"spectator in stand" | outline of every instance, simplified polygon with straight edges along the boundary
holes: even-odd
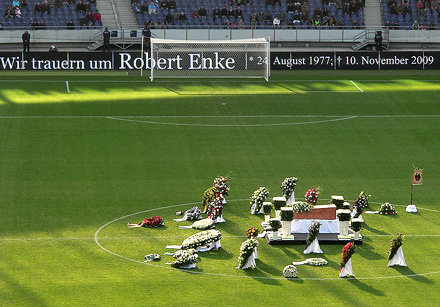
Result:
[[[232,6],[230,6],[230,7],[227,14],[228,17],[231,18],[235,17],[235,12]]]
[[[45,13],[50,14],[51,8],[48,2],[49,1],[44,1],[44,3],[42,5],[42,10],[41,8],[42,13]]]
[[[358,6],[356,0],[352,0],[350,3],[350,13],[353,14],[357,13],[358,9]]]
[[[355,28],[359,28],[360,26],[359,21],[358,23],[357,19],[354,19],[352,23],[352,27]]]
[[[148,4],[147,6],[146,2],[144,2],[141,7],[140,10],[141,13],[145,13],[148,12]]]
[[[25,0],[21,0],[20,3],[20,7],[23,8],[28,6],[27,1]]]
[[[207,14],[207,13],[206,9],[204,5],[202,5],[198,12],[199,13],[199,17],[204,18],[206,18]]]
[[[415,30],[419,30],[420,28],[419,24],[418,24],[417,20],[414,20],[414,22],[412,26],[413,29]]]
[[[296,10],[293,15],[292,21],[293,19],[293,25],[297,25],[300,24],[301,16],[298,10]]]
[[[38,23],[36,19],[34,19],[31,25],[31,29],[36,30],[38,29]]]
[[[3,30],[3,25],[1,19],[0,20],[0,30]]]
[[[436,0],[432,0],[431,3],[431,8],[433,11],[438,9],[438,1]]]
[[[41,19],[40,23],[38,25],[37,30],[46,30],[46,25],[44,21],[44,19]]]
[[[83,0],[80,0],[77,5],[76,8],[76,12],[79,13],[84,13],[85,11],[85,7],[82,1]]]
[[[237,26],[238,28],[238,29],[242,30],[245,29],[246,26],[242,19],[240,19]]]
[[[54,7],[56,10],[62,7],[63,1],[64,0],[55,0],[54,3]]]
[[[237,23],[236,20],[233,20],[231,24],[231,28],[234,29],[238,28],[237,27]]]
[[[404,14],[406,15],[410,15],[412,11],[411,7],[409,2],[405,4],[404,9]]]
[[[167,9],[168,9],[168,4],[167,0],[162,0],[161,4],[160,5],[160,6],[162,10]]]
[[[419,8],[418,13],[417,15],[419,20],[424,20],[426,16],[425,11],[424,9],[420,9]]]
[[[83,14],[80,19],[79,21],[79,25],[83,28],[86,28],[88,25],[88,21],[85,14]]]
[[[169,0],[168,4],[168,8],[174,10],[176,9],[176,4],[175,0]]]
[[[269,5],[273,5],[273,0],[265,0],[266,9],[267,9]]]
[[[22,14],[20,9],[18,5],[17,7],[16,5],[14,13],[15,18],[17,18],[21,19],[22,16],[20,15]]]
[[[315,19],[323,17],[322,16],[322,15],[321,11],[319,7],[316,7],[315,11],[314,12],[314,17]]]
[[[276,15],[273,20],[273,26],[278,27],[280,26],[280,20],[278,15]]]
[[[224,7],[221,9],[221,15],[222,17],[226,17],[228,14],[228,9],[227,11],[226,6],[222,6]]]
[[[13,8],[21,6],[20,5],[20,1],[18,0],[13,0],[12,2],[12,6]]]
[[[309,6],[306,0],[301,7],[301,8],[297,10],[300,11],[300,9],[303,13],[305,11],[307,14],[308,16],[310,12],[310,10]]]
[[[349,14],[350,12],[350,5],[347,1],[346,3],[344,3],[343,7],[342,11],[343,9],[343,14]]]
[[[100,25],[101,27],[102,25],[102,19],[101,15],[98,10],[96,10],[93,15],[94,22]]]
[[[88,0],[84,5],[84,11],[86,12],[90,12],[91,10],[90,3]]]
[[[72,19],[70,19],[69,22],[67,22],[66,26],[67,30],[74,30],[75,27]]]
[[[326,26],[328,26],[332,27],[336,25],[336,21],[332,15],[327,21],[326,24]]]
[[[287,4],[287,9],[288,13],[293,13],[295,10],[295,5],[293,1],[289,1]]]
[[[254,12],[253,11],[250,17],[250,21],[254,21],[255,25],[256,24],[258,23],[258,18],[256,13]]]
[[[237,10],[235,10],[235,18],[240,19],[244,18],[243,17],[243,13],[239,5],[237,8]]]
[[[265,23],[265,16],[263,11],[261,10],[258,15],[258,21],[259,25],[264,25]]]
[[[197,9],[195,8],[192,15],[192,18],[199,18],[199,13]]]
[[[416,7],[418,10],[423,9],[424,5],[423,6],[422,0],[418,0],[418,4],[417,2]]]
[[[221,12],[218,6],[217,5],[213,11],[213,18],[220,18],[221,14]]]
[[[89,26],[93,26],[94,19],[93,14],[89,11],[88,13],[87,11],[86,17],[88,26],[91,25]]]
[[[5,11],[4,14],[5,18],[13,18],[14,16],[14,11],[8,6]]]
[[[397,7],[396,9],[397,13],[397,14],[402,15],[404,13],[405,9],[405,8],[401,2],[400,2]]]
[[[225,20],[222,25],[223,25],[224,30],[225,29],[229,29],[230,28],[230,24],[229,19],[225,19]]]
[[[307,24],[309,19],[308,18],[308,12],[304,10],[301,13],[301,23]]]
[[[187,21],[187,18],[184,12],[182,11],[179,17],[179,23],[181,24]]]
[[[174,19],[171,13],[169,11],[165,18],[165,20],[167,23],[168,24],[172,24],[174,20]]]
[[[396,15],[397,13],[397,8],[395,4],[396,3],[392,3],[392,4],[389,9],[389,14],[392,15]]]
[[[282,25],[286,23],[287,18],[285,12],[281,11],[280,16],[280,21]]]
[[[156,10],[157,10],[156,6],[152,0],[149,6],[148,5],[148,10],[149,14],[156,14]]]
[[[322,11],[322,16],[325,17],[329,17],[330,14],[328,8],[326,7],[324,7]]]
[[[273,19],[272,15],[270,11],[268,11],[266,12],[265,21],[267,25],[272,25],[273,23]]]

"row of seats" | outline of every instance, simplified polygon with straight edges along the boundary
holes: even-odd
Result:
[[[440,29],[439,13],[437,5],[436,9],[432,9],[431,2],[428,2],[427,5],[421,8],[417,7],[419,1],[415,0],[406,0],[405,3],[400,0],[391,0],[393,1],[382,0],[383,19],[384,25],[390,28],[401,29]]]

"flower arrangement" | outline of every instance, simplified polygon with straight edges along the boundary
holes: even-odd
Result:
[[[269,222],[270,228],[273,230],[271,231],[276,231],[281,227],[281,223],[278,219],[274,218],[272,220],[271,218]]]
[[[327,263],[329,262],[325,259],[321,258],[310,258],[306,259],[306,264],[313,266],[321,266],[329,264]]]
[[[190,249],[192,250],[180,250],[173,254],[173,257],[177,260],[174,260],[171,264],[172,267],[176,268],[185,267],[198,262],[198,255],[194,249]]]
[[[340,267],[341,270],[351,258],[354,253],[355,253],[356,247],[352,242],[348,242],[344,247],[342,251],[342,259]]]
[[[215,229],[209,229],[211,230],[206,230],[195,234],[189,237],[183,241],[181,248],[182,249],[184,250],[192,248],[196,248],[199,246],[203,246],[209,243],[215,242],[220,240],[222,237],[222,235],[220,231]]]
[[[273,207],[274,205],[275,210],[280,210],[281,208],[286,206],[286,201],[285,197],[274,197],[272,201]]]
[[[285,178],[281,185],[281,189],[283,194],[286,198],[287,199],[289,198],[294,190],[295,185],[296,187],[297,181],[298,179],[295,177],[289,177]]]
[[[397,212],[394,207],[394,206],[387,202],[383,204],[382,204],[379,210],[379,214],[388,215],[393,215],[397,214]]]
[[[298,276],[298,272],[297,268],[293,265],[287,265],[283,270],[283,276],[286,278],[296,278]]]
[[[281,209],[280,216],[282,221],[292,221],[294,216],[294,212],[292,208],[290,207],[282,207]]]
[[[259,212],[263,204],[263,203],[269,194],[269,190],[268,189],[264,187],[260,187],[260,188],[254,191],[250,198],[250,202],[251,206],[254,206],[255,203],[255,207],[253,208],[251,207],[251,214],[254,214]]]
[[[203,197],[203,203],[202,203],[205,209],[204,208],[204,212],[206,212],[209,205],[214,199],[216,195],[216,188],[214,187],[210,187],[204,192]]]
[[[263,211],[265,215],[270,215],[273,207],[272,203],[268,202],[264,202],[266,203],[263,203]]]
[[[402,246],[403,242],[403,237],[405,237],[401,234],[398,234],[391,242],[391,246],[389,252],[388,260],[390,261],[394,256],[399,248]]]
[[[210,205],[210,209],[209,211],[208,218],[214,220],[218,217],[222,215],[223,206],[222,201],[223,200],[219,197],[216,197]]]
[[[228,196],[228,192],[230,188],[231,187],[227,184],[228,178],[226,178],[222,176],[221,176],[214,179],[213,186],[215,189],[216,196],[219,197]]]
[[[307,212],[312,210],[313,206],[305,202],[299,201],[291,204],[291,205],[296,213]]]
[[[320,227],[323,224],[317,221],[313,221],[311,225],[309,226],[308,231],[308,235],[306,240],[306,244],[307,246],[311,244],[317,237],[319,233]]]
[[[248,229],[246,233],[246,238],[248,239],[257,237],[259,233],[259,229],[256,227],[252,227]]]
[[[150,218],[148,218],[143,220],[140,226],[143,227],[157,227],[162,226],[164,225],[163,220],[163,218],[159,216],[154,216]]]
[[[318,196],[320,194],[320,190],[321,189],[313,187],[306,191],[305,196],[305,200],[308,204],[313,205],[317,204]]]
[[[356,208],[356,215],[354,216],[355,218],[359,216],[366,207],[368,207],[368,205],[369,197],[372,195],[369,195],[363,191],[362,190],[358,197],[354,202],[353,207]]]
[[[340,222],[341,221],[349,221],[351,218],[351,211],[347,209],[341,209],[339,210],[338,211],[337,216]]]
[[[194,229],[199,230],[205,230],[214,227],[215,223],[215,221],[211,219],[207,218],[208,219],[204,219],[194,222],[191,227]]]
[[[185,211],[184,216],[188,217],[187,218],[186,220],[190,220],[189,221],[193,220],[197,220],[201,218],[202,217],[202,213],[200,208],[196,206],[190,209]]]
[[[259,242],[254,238],[250,238],[243,242],[240,248],[240,254],[238,258],[238,268],[242,269],[254,251],[254,248],[259,246]]]
[[[362,228],[362,223],[363,222],[359,221],[352,220],[352,222],[351,227],[354,232],[359,232]]]

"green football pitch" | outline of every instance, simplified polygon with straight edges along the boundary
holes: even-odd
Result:
[[[440,211],[439,200],[440,77],[437,72],[405,71],[373,72],[369,71],[273,72],[269,82],[258,80],[158,80],[153,82],[123,73],[106,74],[66,73],[0,73],[0,306],[345,306],[438,306],[440,281]],[[264,217],[249,214],[249,196],[262,185],[270,190],[269,197],[281,196],[280,185],[284,177],[299,177],[295,192],[297,200],[312,186],[321,188],[319,203],[324,205],[332,195],[343,195],[351,204],[362,190],[371,194],[369,210],[377,210],[384,201],[395,204],[398,214],[394,216],[364,215],[363,242],[352,259],[355,278],[338,278],[342,245],[320,245],[329,264],[322,267],[298,266],[299,279],[283,279],[282,269],[291,262],[307,259],[302,245],[270,246],[261,238],[256,269],[236,270],[240,246],[249,227],[259,226]],[[196,230],[177,228],[190,222],[174,223],[175,213],[201,204],[202,194],[217,176],[228,176],[231,189],[223,214],[227,222],[216,226],[223,234],[221,250],[200,254],[201,260],[191,272],[170,268],[172,257],[164,255],[166,245],[178,245]],[[390,240],[398,233],[405,234],[403,249],[408,267],[386,267]],[[414,202],[420,210],[415,214],[406,213],[405,208],[410,202],[412,165],[423,169],[423,185],[414,187]],[[128,229],[127,222],[137,223],[155,214],[164,217],[165,227]],[[161,253],[161,260],[144,264],[144,254]]]

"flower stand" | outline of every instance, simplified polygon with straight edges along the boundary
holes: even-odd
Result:
[[[405,266],[406,267],[407,265],[405,261],[403,252],[402,247],[403,246],[400,246],[397,251],[393,258],[389,261],[388,266],[389,267],[397,265],[401,266]]]
[[[254,268],[256,268],[255,257],[255,253],[253,253],[248,259],[244,266],[240,269],[247,269],[251,267]]]
[[[352,268],[351,259],[349,259],[347,263],[345,265],[341,270],[339,276],[340,277],[350,276],[354,277],[353,271]]]
[[[281,220],[281,218],[280,214],[281,210],[275,210],[275,218]]]
[[[340,235],[342,236],[346,236],[348,235],[349,221],[340,221],[339,223],[339,227]]]
[[[293,190],[292,193],[289,198],[288,200],[287,198],[286,205],[289,205],[295,202],[295,194]]]
[[[321,249],[320,248],[319,242],[317,238],[315,238],[315,240],[309,245],[308,245],[304,251],[304,254],[317,253],[323,253]]]

